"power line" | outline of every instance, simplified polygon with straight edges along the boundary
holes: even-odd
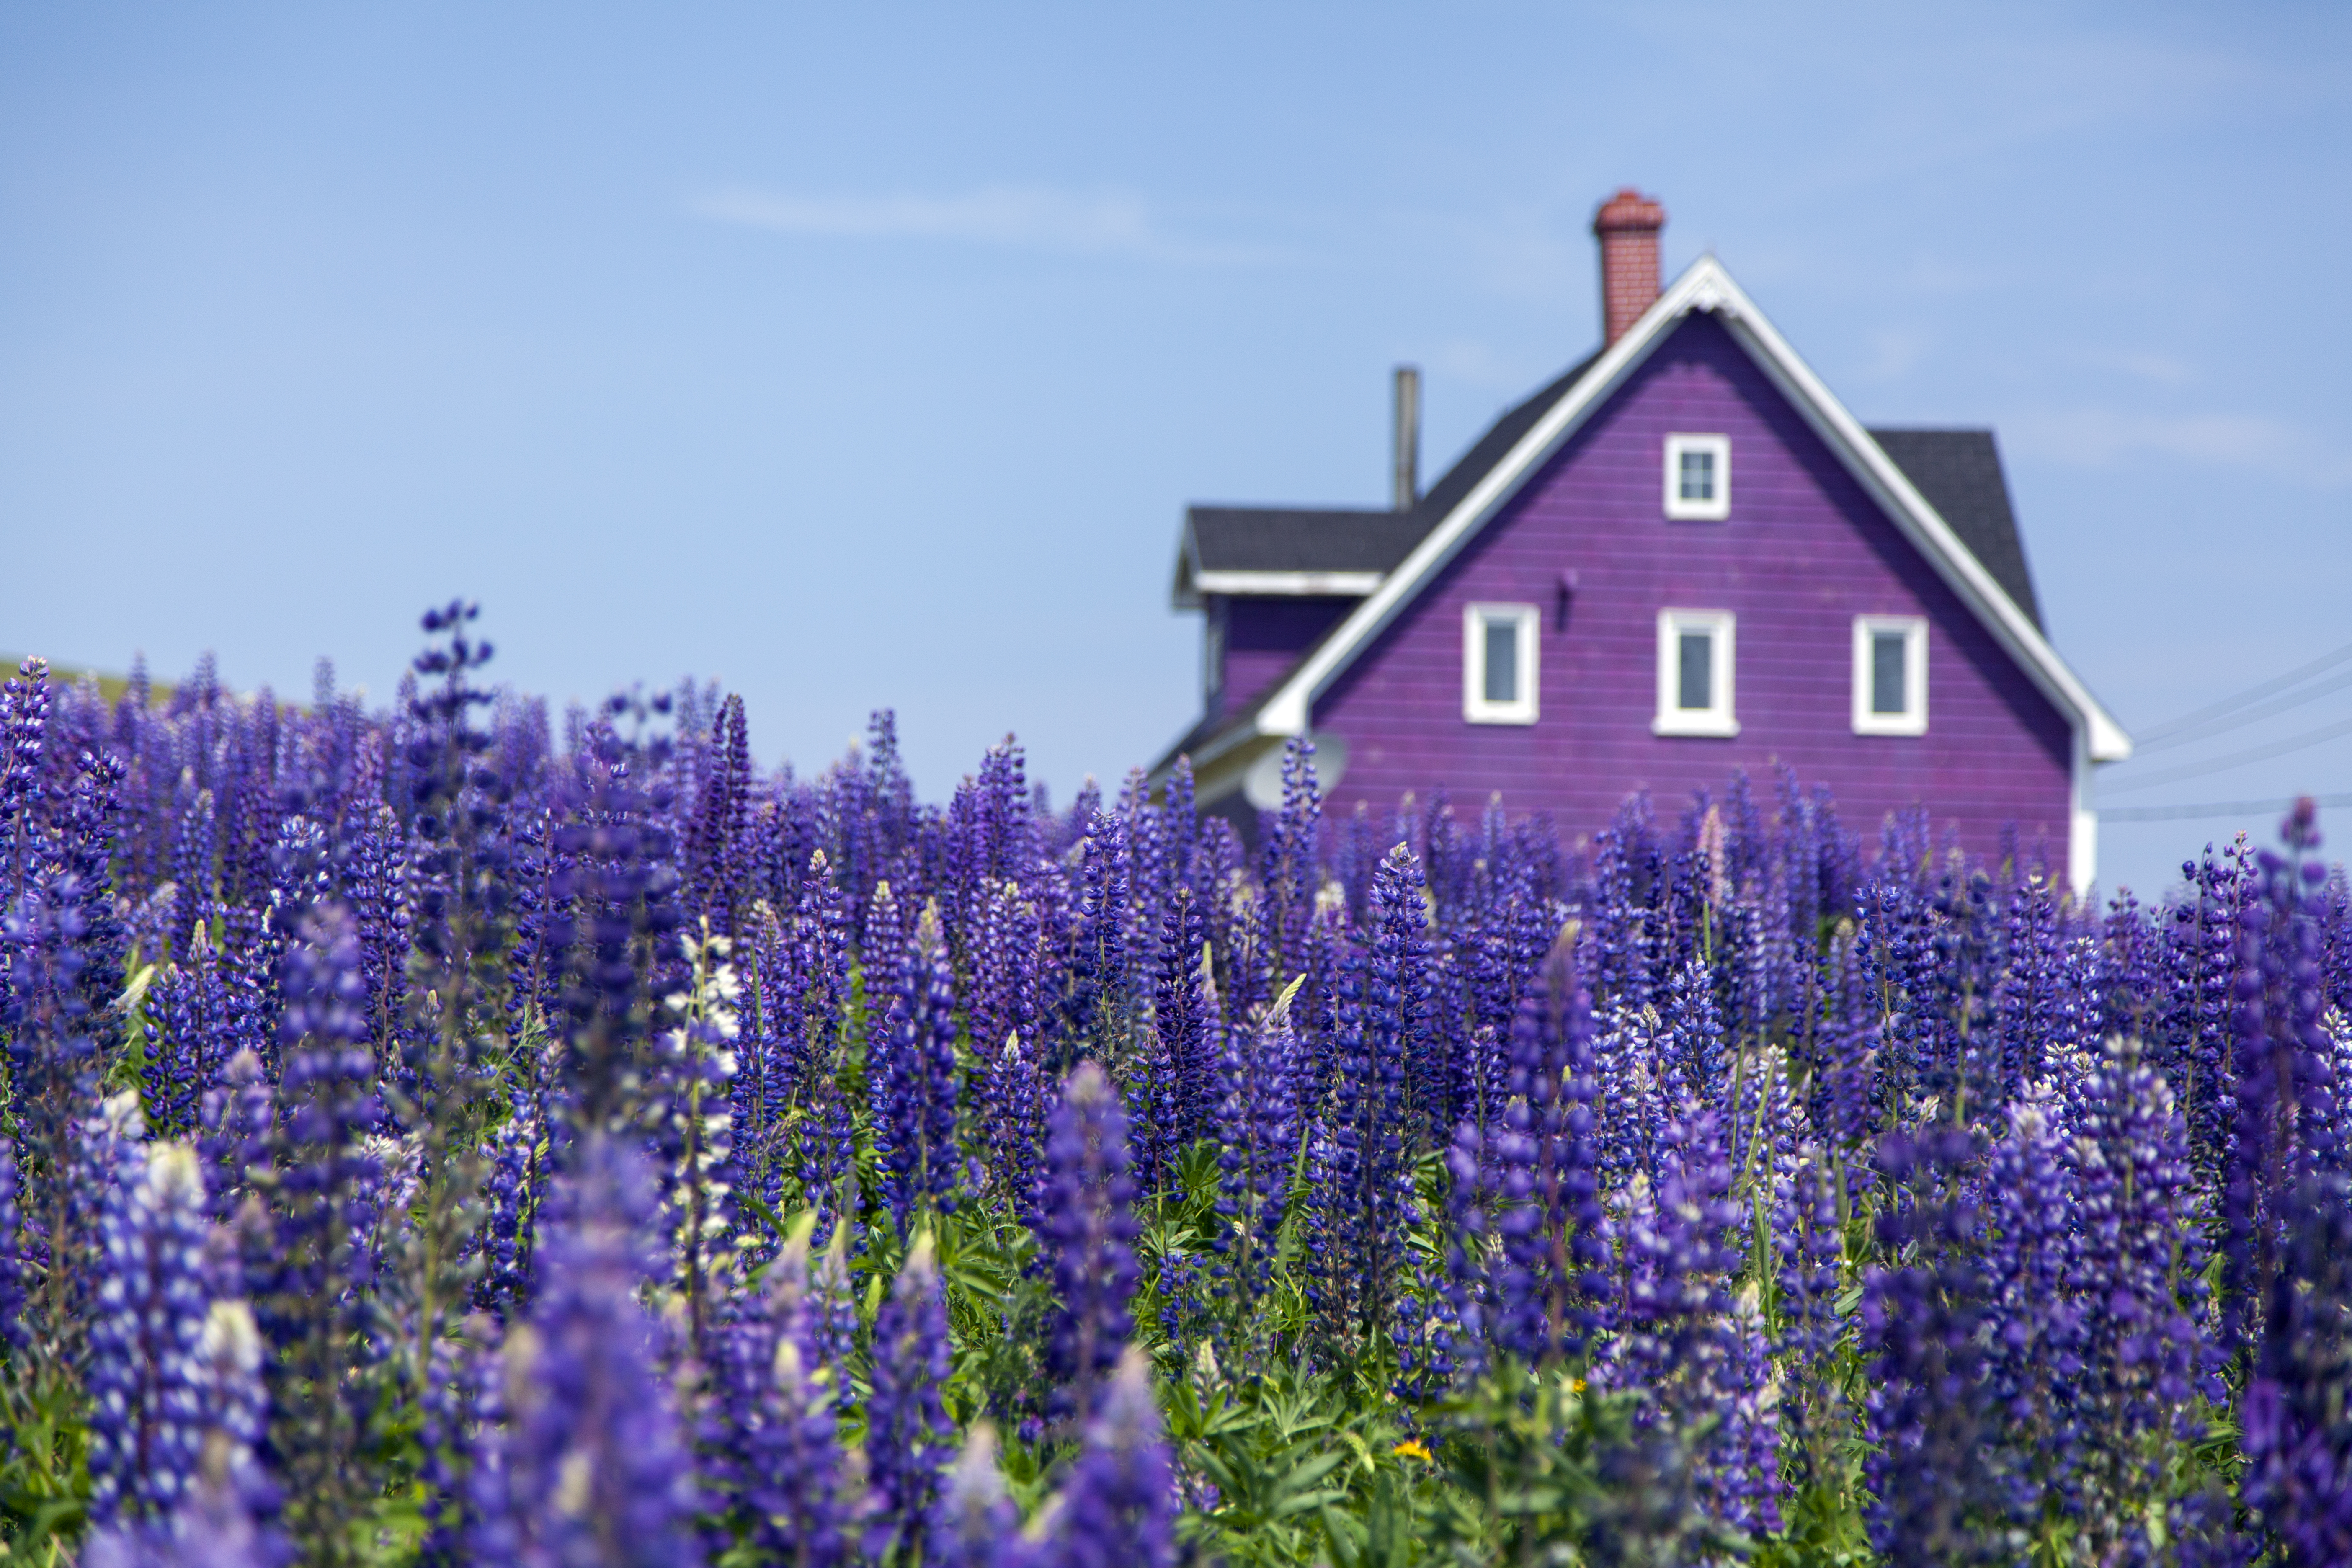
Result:
[[[2288,710],[2352,685],[2352,672],[2347,672],[2327,682],[2241,711],[2138,742],[2137,751],[2144,752],[2203,740]]]
[[[2279,742],[2103,788],[2102,793],[2124,793],[2200,776],[2284,754],[2352,732],[2352,718]]]
[[[2137,822],[2190,819],[2263,814],[2291,809],[2301,797],[2288,797],[2273,800],[2217,803],[2165,806],[2123,807],[2098,811],[2100,822]],[[2324,807],[2352,806],[2352,793],[2311,797],[2315,805]]]
[[[2301,667],[2225,699],[2158,726],[2140,738],[2143,744],[2165,741],[2180,731],[2191,728],[2211,718],[2230,712],[2242,703],[2266,698],[2328,668],[2352,658],[2352,644],[2347,644]]]

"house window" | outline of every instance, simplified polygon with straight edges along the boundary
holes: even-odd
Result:
[[[1727,436],[1713,434],[1669,434],[1664,440],[1664,514],[1670,520],[1726,521],[1730,513],[1730,443]]]
[[[1473,723],[1532,724],[1538,717],[1538,607],[1532,605],[1472,604],[1465,608],[1464,717]]]
[[[1921,616],[1855,616],[1853,625],[1853,729],[1856,734],[1919,735],[1927,732],[1927,621]]]
[[[1653,732],[1663,735],[1733,736],[1739,732],[1734,707],[1735,616],[1727,611],[1665,609],[1658,615],[1657,711]]]

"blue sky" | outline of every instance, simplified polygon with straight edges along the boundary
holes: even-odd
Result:
[[[0,18],[0,640],[76,664],[181,671],[211,647],[232,682],[307,693],[314,658],[387,694],[428,601],[478,597],[507,680],[563,699],[696,672],[745,693],[761,756],[821,763],[880,705],[896,705],[919,784],[938,795],[1008,728],[1058,791],[1150,759],[1193,715],[1198,624],[1167,607],[1172,542],[1187,500],[1379,503],[1385,494],[1387,372],[1401,360],[1425,367],[1426,473],[1598,337],[1591,210],[1621,183],[1663,197],[1670,268],[1711,247],[1864,419],[1997,427],[2053,639],[2128,726],[2144,731],[2352,642],[2352,316],[2341,302],[2352,179],[2352,13],[2315,6],[1378,6],[15,7]],[[2174,778],[2352,718],[2342,690],[2106,773],[2108,804],[2150,805],[2352,790],[2352,736]],[[2102,879],[2158,889],[2182,853],[2238,822],[2110,824]]]

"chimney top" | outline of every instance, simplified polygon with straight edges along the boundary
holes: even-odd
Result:
[[[1627,185],[1601,205],[1593,221],[1593,231],[1600,243],[1604,347],[1614,343],[1657,299],[1661,285],[1658,236],[1667,218],[1661,204]]]

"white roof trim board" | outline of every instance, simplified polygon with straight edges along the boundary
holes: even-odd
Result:
[[[1379,572],[1324,571],[1202,571],[1192,574],[1192,586],[1199,593],[1241,596],[1262,595],[1296,596],[1362,596],[1375,592],[1384,579]]]
[[[1685,315],[1695,310],[1716,314],[2045,696],[2069,718],[2092,763],[2117,762],[2130,757],[2133,742],[1875,442],[1782,338],[1715,258],[1707,255],[1685,270],[1621,339],[1598,358],[1579,384],[1552,407],[1278,689],[1259,705],[1254,726],[1225,732],[1211,754],[1256,736],[1292,736],[1307,731],[1312,703],[1627,377]]]

